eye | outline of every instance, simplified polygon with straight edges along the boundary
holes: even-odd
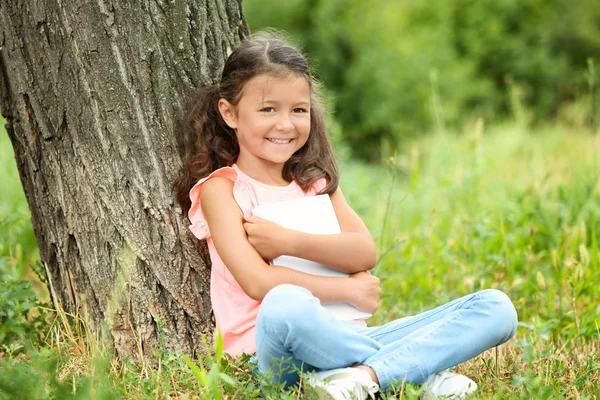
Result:
[[[275,111],[275,108],[273,107],[265,107],[260,110],[260,111],[264,113],[271,113]]]
[[[308,109],[299,107],[300,108],[294,108],[293,112],[294,111],[296,113],[308,113]]]

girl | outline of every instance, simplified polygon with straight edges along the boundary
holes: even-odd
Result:
[[[373,240],[363,222],[347,203],[338,184],[338,171],[324,122],[324,113],[318,95],[318,86],[303,56],[285,40],[273,34],[259,34],[247,39],[227,58],[220,83],[200,90],[188,113],[185,123],[186,152],[184,173],[178,184],[178,199],[189,213],[193,235],[207,240],[211,259],[211,300],[217,324],[223,336],[225,351],[233,356],[253,352],[260,371],[272,370],[276,378],[288,384],[297,383],[299,371],[313,372],[308,383],[335,398],[372,396],[379,387],[384,390],[404,382],[423,384],[426,399],[444,395],[460,397],[475,390],[476,384],[467,377],[443,371],[510,339],[516,331],[517,315],[511,301],[499,290],[486,290],[464,297],[425,313],[376,327],[367,327],[363,321],[339,321],[322,307],[322,303],[347,302],[366,312],[376,312],[380,292],[379,280],[367,272],[374,267],[376,258]],[[342,233],[334,235],[312,235],[290,230],[252,215],[255,205],[329,193]],[[317,277],[267,263],[281,255],[290,255],[315,261],[350,274],[349,278]]]

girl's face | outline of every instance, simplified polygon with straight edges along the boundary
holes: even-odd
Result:
[[[219,109],[225,121],[236,133],[240,150],[237,163],[241,168],[245,167],[251,170],[267,167],[280,167],[298,150],[305,144],[308,139],[310,131],[310,88],[306,78],[293,74],[287,77],[279,77],[268,74],[261,74],[248,81],[244,87],[238,104],[234,106],[222,98],[219,103]]]

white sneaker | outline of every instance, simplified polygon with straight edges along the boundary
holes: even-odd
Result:
[[[365,400],[369,398],[374,399],[375,393],[379,390],[379,386],[373,381],[367,371],[355,368],[340,368],[313,373],[308,376],[307,383],[317,390],[322,397],[321,398],[336,400]]]
[[[440,398],[447,399],[461,399],[476,390],[478,386],[475,382],[466,376],[446,371],[442,371],[429,376],[423,384],[424,390],[422,396],[422,400],[431,400]]]

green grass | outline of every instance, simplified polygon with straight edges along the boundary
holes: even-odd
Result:
[[[515,303],[521,323],[516,339],[501,349],[497,368],[494,351],[459,368],[481,383],[477,397],[498,396],[502,398],[597,397],[600,366],[600,306],[598,238],[600,223],[600,137],[556,128],[541,129],[534,133],[525,132],[513,126],[502,126],[485,133],[481,127],[460,137],[434,136],[415,144],[409,155],[390,160],[393,166],[384,181],[401,180],[390,195],[389,188],[376,182],[356,181],[356,176],[382,176],[379,171],[366,172],[364,166],[348,165],[343,183],[348,199],[365,219],[381,250],[393,249],[380,260],[376,273],[383,279],[382,309],[373,318],[374,323],[414,313],[473,291],[491,287],[505,291]]]
[[[0,279],[5,279],[9,274],[12,279],[23,278],[28,272],[28,267],[38,261],[37,247],[30,220],[30,215],[19,177],[10,141],[4,129],[4,121],[0,116],[0,252]]]
[[[598,237],[600,230],[600,136],[552,126],[531,132],[509,125],[489,128],[478,125],[460,136],[440,135],[427,137],[409,146],[409,151],[390,160],[386,166],[378,167],[348,161],[342,167],[342,186],[347,199],[368,225],[377,243],[380,259],[375,272],[382,280],[383,291],[380,308],[369,323],[375,324],[418,312],[479,289],[496,287],[506,292],[515,303],[521,321],[516,337],[497,351],[491,350],[457,368],[480,383],[475,398],[571,398],[594,399],[600,397],[597,380],[600,373],[600,306]],[[187,361],[180,355],[157,351],[158,366],[135,365],[126,360],[115,360],[104,344],[81,332],[81,323],[59,311],[47,311],[46,319],[52,323],[42,327],[20,320],[22,328],[33,335],[13,334],[11,342],[0,349],[0,399],[16,396],[23,398],[209,398],[312,398],[310,390],[284,392],[276,385],[264,385],[268,377],[255,378],[248,370],[245,359],[233,360],[221,355],[217,340],[214,351],[201,360]],[[35,277],[30,271],[38,262],[27,210],[6,135],[0,131],[0,166],[2,179],[0,279],[18,282]],[[384,396],[390,398],[416,398],[419,389],[408,385]]]

